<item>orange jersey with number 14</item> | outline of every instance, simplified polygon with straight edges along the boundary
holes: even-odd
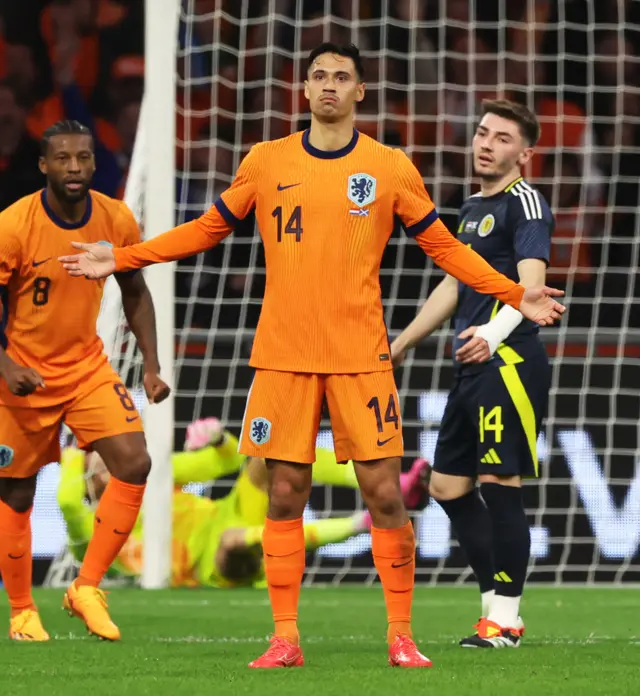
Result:
[[[59,402],[61,390],[68,392],[92,375],[97,368],[107,362],[96,327],[105,282],[70,277],[57,260],[59,256],[73,252],[71,241],[102,242],[118,246],[136,243],[140,239],[137,223],[125,204],[93,191],[88,196],[86,214],[78,224],[70,224],[58,218],[47,203],[46,189],[21,199],[0,214],[0,291],[3,307],[1,340],[9,356],[18,364],[36,369],[44,378],[47,388],[37,393],[38,406],[45,406],[48,399]],[[29,403],[22,398],[20,406]],[[2,399],[12,399],[8,393]]]
[[[232,184],[207,214],[146,243],[115,251],[117,269],[122,270],[191,255],[215,245],[254,209],[265,250],[266,288],[250,364],[260,369],[321,374],[366,373],[393,369],[383,313],[379,275],[381,260],[397,217],[436,263],[477,289],[486,289],[512,304],[522,291],[457,241],[441,223],[421,177],[406,155],[355,131],[351,142],[340,151],[320,151],[310,144],[308,131],[254,146],[243,161]]]

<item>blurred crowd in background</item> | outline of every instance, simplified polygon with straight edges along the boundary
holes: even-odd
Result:
[[[640,1],[601,2],[594,0],[482,0],[184,0],[180,32],[177,115],[177,205],[179,221],[198,216],[231,181],[235,168],[251,143],[283,136],[308,125],[307,110],[300,86],[306,71],[306,53],[324,40],[358,44],[365,57],[367,96],[358,111],[357,127],[386,143],[405,148],[422,173],[447,225],[455,231],[456,212],[465,196],[473,192],[468,149],[481,99],[501,95],[525,102],[536,110],[543,125],[539,154],[526,174],[551,202],[557,221],[550,279],[560,285],[570,280],[572,295],[621,298],[640,295],[631,287],[638,269],[628,269],[640,235],[638,171],[640,143]],[[57,119],[76,119],[90,126],[96,136],[98,169],[94,187],[110,196],[123,196],[142,99],[144,71],[144,0],[1,0],[0,5],[0,209],[43,185],[36,165],[42,131]],[[405,255],[404,267],[419,268],[425,262],[418,251]],[[590,313],[572,311],[573,324],[590,326]],[[614,303],[603,321],[619,327],[618,303]],[[245,280],[229,278],[230,294],[242,295]],[[398,269],[396,258],[385,263]]]

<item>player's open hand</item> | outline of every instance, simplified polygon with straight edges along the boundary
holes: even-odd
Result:
[[[148,399],[151,404],[160,403],[166,399],[170,394],[170,388],[161,378],[156,372],[145,372],[143,379],[144,388]]]
[[[559,320],[562,314],[566,311],[565,307],[552,298],[564,296],[564,291],[545,286],[540,286],[526,289],[519,307],[518,308],[524,317],[542,326],[553,325],[555,321]]]
[[[37,390],[45,388],[45,383],[41,375],[35,369],[22,366],[14,363],[5,368],[2,374],[12,394],[19,396],[26,396],[31,394]]]
[[[457,361],[462,364],[478,364],[486,362],[491,356],[491,350],[488,343],[484,338],[475,336],[476,331],[478,327],[472,326],[466,329],[459,334],[458,338],[463,339],[470,339],[460,348],[456,352],[455,356]]]
[[[115,272],[116,268],[115,260],[112,248],[104,244],[95,243],[89,244],[76,242],[72,242],[72,246],[78,249],[84,250],[85,253],[72,255],[63,256],[58,259],[71,276],[78,277],[84,276],[90,279],[100,279],[108,276]]]

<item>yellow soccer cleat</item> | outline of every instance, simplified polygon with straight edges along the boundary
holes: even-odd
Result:
[[[11,640],[31,642],[45,642],[50,640],[50,636],[45,630],[43,626],[39,615],[37,611],[33,609],[26,609],[10,619],[9,637]]]
[[[81,619],[85,624],[89,633],[98,637],[103,640],[115,641],[120,640],[121,635],[118,627],[114,624],[109,615],[105,592],[93,586],[84,585],[77,587],[75,580],[69,587],[63,599],[63,608],[68,611],[70,616],[75,616]]]

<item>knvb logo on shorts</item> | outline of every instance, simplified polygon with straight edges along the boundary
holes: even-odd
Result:
[[[13,460],[14,456],[14,451],[11,447],[4,445],[0,445],[0,468],[4,468],[9,466]]]
[[[349,177],[348,182],[348,189],[347,193],[349,200],[361,208],[371,203],[375,200],[376,192],[376,179],[365,173],[357,173]]]
[[[265,444],[269,441],[271,432],[272,425],[270,421],[264,418],[254,418],[251,422],[249,439],[255,444],[259,446]]]

